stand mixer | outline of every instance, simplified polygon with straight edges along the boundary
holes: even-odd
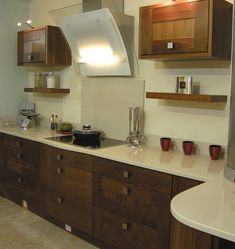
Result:
[[[129,107],[129,134],[126,140],[130,143],[130,145],[134,147],[138,147],[141,146],[142,143],[144,138],[142,134],[140,132],[140,108],[135,106],[131,107]]]

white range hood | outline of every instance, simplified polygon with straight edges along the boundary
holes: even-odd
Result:
[[[110,8],[103,8],[69,16],[65,16],[60,19],[60,26],[71,48],[74,62],[79,64],[81,75],[88,76],[131,76],[132,74],[133,54],[131,50],[133,50],[133,32],[134,18],[120,13],[111,13]],[[109,2],[115,2],[114,0],[110,0]]]

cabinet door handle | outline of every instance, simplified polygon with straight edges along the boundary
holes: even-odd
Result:
[[[17,155],[16,155],[18,159],[22,158],[22,154],[21,153],[17,153]]]
[[[63,202],[63,198],[62,197],[58,197],[57,199],[57,203],[60,204],[64,203]]]
[[[129,189],[127,187],[123,187],[122,192],[124,195],[128,195],[129,193]]]
[[[128,171],[124,171],[123,174],[124,179],[125,178],[129,178],[130,177],[130,173]]]
[[[123,230],[127,231],[128,229],[128,223],[122,223],[122,230]]]
[[[33,60],[34,56],[33,58],[33,55],[29,55],[27,56],[28,60]]]
[[[16,147],[18,147],[18,149],[21,145],[21,144],[18,140],[16,143]]]
[[[57,174],[60,175],[63,173],[63,169],[59,167],[57,169]]]
[[[167,42],[167,49],[173,49],[174,47],[174,43],[172,42]]]
[[[22,183],[22,178],[20,177],[18,177],[17,181],[19,184]]]
[[[57,160],[60,161],[62,160],[63,156],[61,154],[57,154],[56,157]]]

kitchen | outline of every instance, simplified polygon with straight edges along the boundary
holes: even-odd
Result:
[[[53,98],[46,96],[23,93],[23,88],[33,84],[34,70],[16,66],[16,34],[20,29],[15,25],[19,20],[32,19],[34,27],[51,24],[55,24],[48,12],[54,10],[80,3],[80,1],[41,1],[33,0],[29,1],[16,1],[9,3],[3,2],[5,6],[1,8],[3,19],[2,30],[5,41],[1,49],[2,58],[6,58],[1,70],[2,79],[1,83],[3,87],[2,96],[1,114],[15,115],[20,101],[24,99],[35,102],[37,110],[44,119],[45,125],[49,125],[49,119],[53,113],[67,121],[80,124],[84,115],[84,110],[92,112],[94,107],[99,108],[97,98],[106,100],[108,94],[121,106],[102,104],[100,108],[107,107],[102,110],[102,115],[95,114],[94,125],[105,130],[107,136],[124,140],[128,133],[128,109],[118,101],[121,95],[129,98],[130,104],[136,104],[137,100],[140,106],[144,102],[145,123],[144,128],[144,134],[148,139],[148,144],[159,147],[159,138],[163,136],[173,137],[178,147],[181,151],[181,141],[187,139],[195,141],[198,145],[202,154],[208,155],[208,144],[219,144],[225,147],[227,143],[228,125],[228,104],[213,104],[170,102],[161,102],[151,99],[146,99],[144,91],[149,92],[159,91],[164,92],[171,92],[175,90],[176,76],[181,75],[191,75],[195,82],[200,82],[201,93],[229,95],[230,89],[230,63],[226,61],[215,61],[171,62],[165,63],[160,61],[156,62],[148,60],[138,60],[139,72],[134,78],[115,77],[89,78],[81,77],[73,66],[60,70],[61,83],[63,87],[70,88],[71,93],[61,98]],[[139,7],[157,3],[157,1],[125,1],[125,14],[135,16],[135,50],[138,54]],[[94,95],[93,101],[87,103],[84,95],[98,92],[98,96]],[[16,9],[20,12],[18,17],[11,10]],[[133,97],[132,95],[133,89],[138,89]],[[11,24],[12,32],[9,32],[9,24]],[[143,80],[146,83],[143,90]]]

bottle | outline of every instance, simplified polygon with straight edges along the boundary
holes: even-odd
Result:
[[[41,87],[40,86],[40,76],[39,72],[35,72],[34,79],[34,84],[35,88]]]
[[[58,131],[59,129],[59,120],[58,115],[55,115],[54,124],[55,124],[54,127],[55,125],[55,130]]]
[[[55,88],[56,83],[55,79],[55,75],[51,72],[49,72],[47,76],[47,88]]]
[[[51,124],[50,128],[53,130],[55,129],[55,119],[53,113],[50,120]]]

